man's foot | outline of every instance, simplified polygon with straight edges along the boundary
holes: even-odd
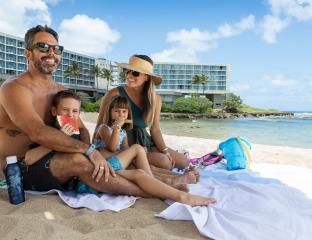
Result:
[[[200,174],[198,169],[194,166],[189,166],[189,167],[185,169],[185,173],[192,173],[194,174],[196,179],[196,183],[198,183],[200,179]]]
[[[203,197],[195,195],[189,194],[187,194],[184,199],[183,199],[179,202],[190,205],[191,206],[206,206],[210,204],[213,204],[217,201],[213,198]]]

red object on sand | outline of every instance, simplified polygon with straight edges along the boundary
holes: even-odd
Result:
[[[56,120],[57,120],[57,124],[60,128],[64,126],[66,124],[70,124],[74,129],[74,130],[73,134],[77,134],[81,133],[79,131],[78,121],[76,119],[69,117],[65,115],[57,115]]]

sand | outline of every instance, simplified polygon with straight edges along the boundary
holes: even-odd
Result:
[[[117,213],[111,212],[96,212],[86,209],[72,209],[66,205],[55,195],[38,196],[26,195],[26,200],[23,204],[16,206],[10,204],[8,200],[8,195],[6,190],[0,190],[0,239],[8,239],[12,240],[17,239],[84,239],[208,239],[200,235],[192,222],[184,221],[169,221],[155,217],[154,214],[158,213],[166,208],[166,204],[159,200],[155,199],[141,199],[136,202],[134,206]],[[306,149],[272,146],[254,144],[253,148],[254,166],[270,166],[263,163],[295,165],[294,169],[296,169],[300,172],[301,167],[312,168],[311,158],[312,154],[312,149]],[[165,140],[169,146],[179,149],[186,149],[190,151],[192,157],[196,157],[216,149],[219,141],[213,140],[171,136],[164,135]],[[94,123],[86,123],[87,127],[92,131],[94,128]]]

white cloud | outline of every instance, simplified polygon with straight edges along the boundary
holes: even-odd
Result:
[[[167,33],[167,37],[166,41],[173,45],[170,49],[165,49],[161,52],[156,53],[152,54],[152,58],[156,61],[161,62],[171,61],[172,62],[197,62],[196,54],[200,52],[206,52],[213,48],[218,47],[218,40],[235,36],[241,34],[243,31],[254,28],[255,24],[255,20],[253,15],[251,15],[232,25],[230,24],[225,24],[219,27],[217,32],[202,31],[197,28],[194,28],[190,30],[183,29]]]
[[[312,81],[310,81],[309,83],[310,84],[308,85],[312,87]]]
[[[230,85],[230,90],[233,92],[241,92],[246,91],[250,89],[250,86],[246,84],[236,83]]]
[[[107,52],[111,51],[111,45],[119,40],[120,36],[119,32],[110,28],[110,26],[104,21],[98,18],[91,18],[86,15],[76,15],[70,19],[65,19],[61,22],[59,30],[60,30],[60,44],[64,45],[66,49],[90,55],[98,56]]]
[[[269,4],[270,4],[271,8],[272,15],[276,16],[285,17],[292,17],[300,21],[304,21],[312,19],[312,0],[268,0]]]
[[[46,4],[51,5],[53,6],[58,4],[58,3],[62,1],[63,0],[43,0]]]
[[[277,17],[270,15],[266,15],[263,19],[262,23],[260,23],[260,28],[262,32],[262,39],[268,43],[270,43],[271,44],[276,42],[276,35],[284,29],[290,24],[289,20],[283,20]]]
[[[28,28],[32,27],[39,24],[44,25],[46,24],[49,25],[51,24],[51,17],[47,6],[45,2],[41,0],[7,0],[1,1],[0,14],[0,31],[14,35],[23,36]]]
[[[278,74],[276,75],[266,75],[265,78],[266,79],[270,81],[273,85],[278,86],[292,86],[297,85],[298,81],[294,79],[288,78],[282,74]]]
[[[303,21],[312,20],[312,0],[268,0],[271,10],[271,14],[265,15],[259,24],[259,28],[262,35],[263,40],[271,44],[276,42],[276,35],[286,28],[286,27],[290,26],[293,21]]]

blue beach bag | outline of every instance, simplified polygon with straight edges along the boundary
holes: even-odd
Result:
[[[247,139],[242,137],[232,137],[223,142],[220,143],[218,148],[222,153],[227,162],[227,170],[233,170],[249,168],[250,167],[251,159],[251,145]]]

